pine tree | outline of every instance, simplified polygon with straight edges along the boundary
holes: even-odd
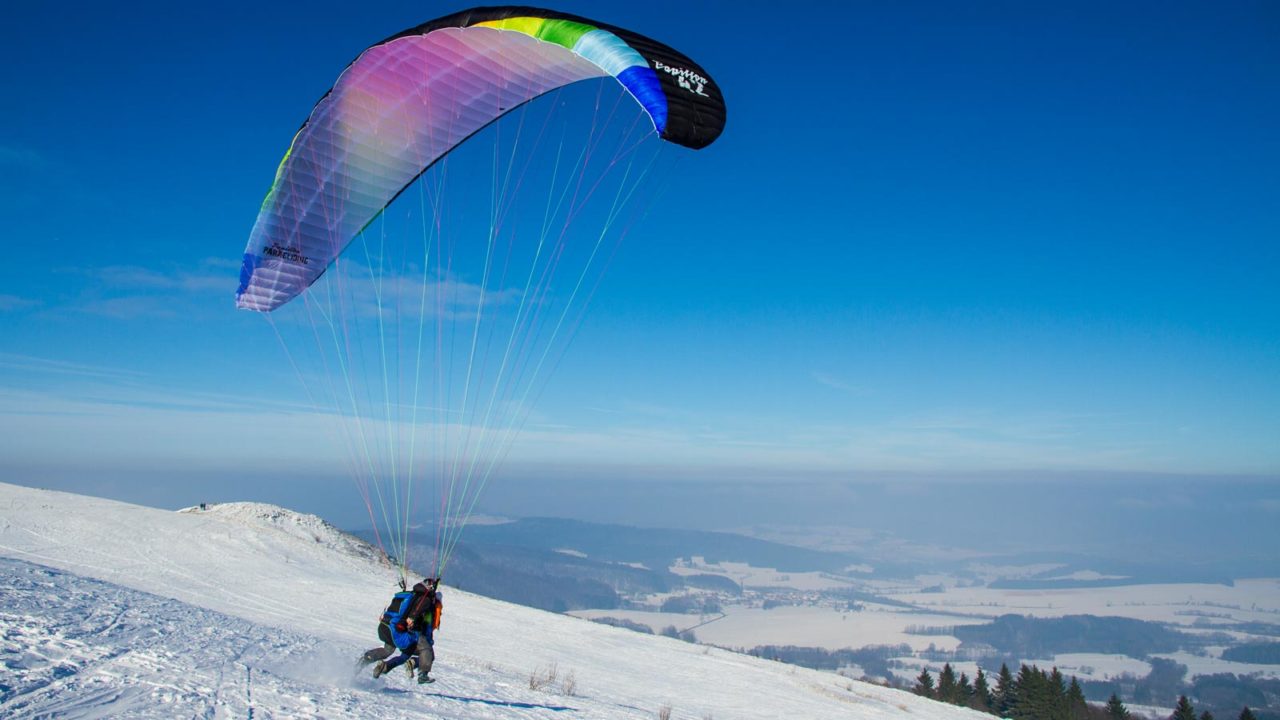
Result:
[[[958,704],[959,694],[959,686],[953,669],[948,662],[946,663],[939,675],[937,691],[937,699],[941,701],[954,704]]]
[[[1017,678],[1013,682],[1009,696],[1007,717],[1017,720],[1050,720],[1046,698],[1046,691],[1047,682],[1043,672],[1034,667],[1022,664]]]
[[[1089,713],[1089,707],[1081,687],[1075,676],[1072,676],[1071,681],[1066,694],[1066,698],[1068,717],[1072,720],[1087,720]]]
[[[1070,712],[1067,697],[1067,689],[1064,676],[1055,666],[1048,678],[1048,689],[1047,700],[1049,705],[1050,719],[1055,720],[1070,720]]]
[[[1200,720],[1214,720],[1214,715],[1208,710],[1204,710],[1200,716]]]
[[[1171,720],[1198,720],[1197,716],[1192,705],[1186,695],[1180,696],[1174,712],[1171,717]]]
[[[973,690],[973,694],[969,704],[971,708],[984,712],[991,712],[994,705],[994,699],[983,670],[979,667],[974,681]]]
[[[1239,716],[1238,720],[1256,720],[1255,716],[1250,709],[1246,706],[1244,706]]]
[[[1113,693],[1109,699],[1106,706],[1106,711],[1110,720],[1130,720],[1131,717],[1129,712],[1117,694]]]
[[[916,684],[912,690],[915,694],[923,697],[932,698],[936,697],[934,681],[927,668],[925,668],[916,680]]]
[[[1007,665],[1003,662],[998,675],[994,693],[992,707],[996,714],[1002,717],[1008,717],[1013,696],[1015,680]]]
[[[957,696],[954,704],[968,706],[974,693],[973,687],[966,673],[962,672],[958,681]]]
[[[1034,690],[1035,679],[1028,665],[1022,664],[1018,673],[1014,678],[1009,687],[1009,691],[1006,697],[1006,710],[1003,717],[1019,720],[1030,715],[1030,697]]]

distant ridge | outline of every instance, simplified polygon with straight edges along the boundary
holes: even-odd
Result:
[[[808,549],[724,532],[634,527],[593,523],[579,520],[543,517],[534,517],[501,524],[468,527],[464,542],[515,545],[546,550],[574,550],[594,559],[626,563],[641,563],[652,569],[666,569],[674,559],[699,555],[712,564],[723,561],[742,562],[757,567],[770,567],[782,572],[842,572],[850,566],[861,564],[865,560],[851,554]]]
[[[335,551],[352,557],[390,565],[384,554],[371,544],[350,533],[341,530],[316,515],[301,513],[271,504],[251,502],[229,502],[225,503],[212,503],[180,509],[179,513],[196,514],[214,519],[250,526],[266,528],[283,533],[295,538],[312,541]]]

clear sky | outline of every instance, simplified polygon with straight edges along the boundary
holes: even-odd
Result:
[[[509,472],[709,478],[851,478],[885,472],[921,475],[1119,473],[1280,478],[1280,7],[1273,2],[1129,3],[916,2],[706,3],[562,2],[556,6],[658,38],[696,58],[721,84],[730,110],[727,131],[715,145],[682,162],[673,186],[618,252],[589,317],[510,459]],[[143,496],[178,477],[197,495],[232,476],[258,490],[321,470],[296,461],[309,450],[298,435],[263,435],[296,391],[263,398],[246,378],[281,352],[265,322],[232,306],[241,253],[270,178],[292,134],[341,68],[370,42],[465,5],[420,2],[21,4],[4,9],[0,26],[0,202],[5,254],[0,276],[0,479]]]

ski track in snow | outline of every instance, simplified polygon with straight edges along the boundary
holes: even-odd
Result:
[[[668,706],[673,720],[849,718],[864,720],[991,720],[989,716],[837,676],[498,602],[445,587],[445,621],[437,640],[436,684],[420,687],[400,668],[377,680],[354,660],[374,644],[375,618],[391,593],[393,572],[374,560],[369,548],[313,517],[248,502],[211,506],[207,512],[174,512],[0,484],[0,718],[369,718],[390,718],[654,720]],[[535,690],[532,676],[555,668],[557,680]]]
[[[324,658],[352,657],[355,647],[323,646],[315,638],[269,628],[183,603],[16,560],[0,559],[5,599],[0,615],[0,631],[5,639],[1,661],[6,675],[0,683],[0,716],[43,716],[75,718],[120,717],[248,717],[250,683],[256,681],[260,702],[273,695],[294,697],[298,711],[291,716],[314,717],[305,707],[341,707],[354,688],[326,688],[294,677],[299,669],[325,665]],[[348,668],[346,684],[351,685],[355,675]],[[271,716],[289,717],[273,708]]]
[[[576,708],[559,702],[511,701],[452,693],[416,688],[404,672],[395,671],[382,680],[374,680],[352,662],[366,647],[331,642],[258,624],[177,601],[18,560],[0,558],[4,602],[0,617],[0,634],[5,642],[0,657],[0,717],[115,718],[400,718],[417,713],[446,716],[435,704],[462,703],[508,711],[499,715],[475,711],[467,717],[546,717]]]

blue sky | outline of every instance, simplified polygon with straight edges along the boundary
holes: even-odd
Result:
[[[1275,3],[832,3],[828,4],[564,2],[557,6],[659,38],[695,58],[717,78],[730,105],[727,131],[714,146],[682,161],[668,191],[619,250],[588,318],[511,456],[509,471],[724,479],[744,474],[778,479],[902,472],[928,477],[1078,472],[1280,477],[1280,28]],[[227,475],[283,483],[282,474],[320,472],[304,463],[306,429],[284,436],[263,432],[294,412],[296,389],[265,398],[246,378],[281,352],[263,321],[232,307],[240,254],[275,166],[295,129],[346,63],[373,41],[462,5],[378,2],[192,8],[142,2],[125,8],[30,3],[4,11],[0,42],[6,112],[0,115],[0,197],[7,261],[0,266],[0,468],[7,480],[122,493],[140,478],[186,477],[202,493]]]

